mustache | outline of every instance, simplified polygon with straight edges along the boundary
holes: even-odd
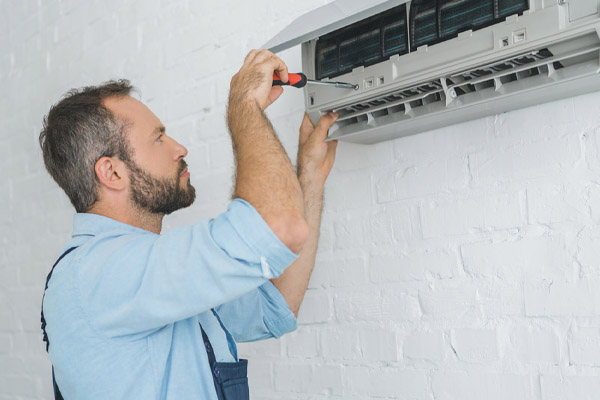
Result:
[[[188,166],[188,165],[182,158],[179,163],[179,166],[177,176],[179,176]]]

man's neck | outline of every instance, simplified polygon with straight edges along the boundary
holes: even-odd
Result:
[[[140,209],[136,207],[113,207],[98,203],[87,212],[104,216],[132,226],[158,234],[161,234],[163,214],[154,214]]]

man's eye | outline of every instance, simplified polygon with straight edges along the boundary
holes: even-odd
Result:
[[[162,141],[163,134],[162,136],[162,134],[158,136],[156,140],[160,142],[161,141]]]

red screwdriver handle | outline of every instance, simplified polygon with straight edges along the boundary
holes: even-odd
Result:
[[[273,75],[273,86],[278,86],[289,85],[298,88],[304,87],[307,83],[307,76],[302,73],[289,73],[288,76],[289,81],[285,83],[281,81],[279,76],[275,72]]]

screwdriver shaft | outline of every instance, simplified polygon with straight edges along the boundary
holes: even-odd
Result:
[[[289,81],[285,83],[282,82],[277,74],[274,73],[273,78],[273,85],[276,86],[276,85],[285,86],[287,85],[295,87],[300,88],[304,87],[307,83],[313,84],[320,85],[332,86],[338,88],[359,90],[359,85],[350,83],[340,82],[334,82],[313,80],[307,79],[306,75],[302,73],[289,73],[288,76]]]
[[[313,80],[307,79],[307,83],[318,85],[335,86],[333,87],[358,90],[359,89],[359,85],[349,83],[341,82],[333,82],[323,81]]]

